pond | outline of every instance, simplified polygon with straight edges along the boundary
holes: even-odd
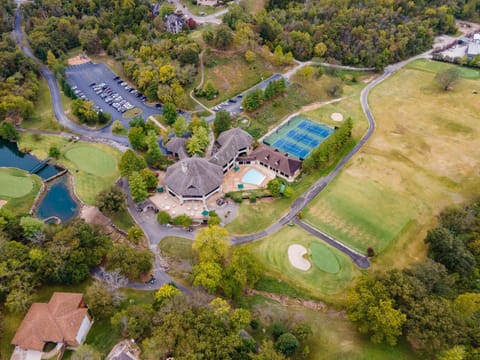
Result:
[[[12,167],[21,169],[35,174],[45,180],[60,172],[61,170],[38,159],[34,156],[29,154],[23,153],[19,150],[16,143],[0,139],[0,167]]]
[[[41,219],[45,219],[54,216],[58,217],[63,223],[73,218],[78,214],[79,206],[72,197],[69,190],[67,181],[68,181],[66,174],[47,184],[48,188],[46,193],[38,206],[36,216]]]

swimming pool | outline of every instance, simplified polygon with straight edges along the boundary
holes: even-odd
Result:
[[[266,176],[259,171],[253,168],[251,168],[244,174],[242,178],[242,182],[245,183],[259,186],[259,184],[260,186],[266,177]]]

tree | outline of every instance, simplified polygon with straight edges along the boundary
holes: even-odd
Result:
[[[172,127],[173,130],[176,136],[179,137],[183,136],[188,130],[188,124],[184,117],[183,116],[179,116],[175,121]]]
[[[201,262],[193,268],[194,277],[193,280],[193,286],[200,286],[206,289],[210,293],[215,293],[217,289],[220,285],[222,278],[222,267],[217,263],[209,261]]]
[[[192,246],[198,257],[200,262],[205,262],[209,261],[214,262],[221,263],[225,260],[227,256],[229,236],[228,232],[226,229],[219,226],[213,226],[200,229],[196,236]]]
[[[181,294],[180,290],[176,287],[170,284],[164,284],[160,289],[156,291],[155,296],[155,302],[158,306],[162,306],[165,302],[171,299],[180,294]]]
[[[28,240],[34,242],[39,242],[44,240],[43,232],[42,231],[44,227],[44,223],[40,220],[29,216],[25,216],[20,219],[20,225],[23,230],[23,236]]]
[[[150,305],[131,305],[126,309],[119,312],[111,318],[111,325],[120,330],[122,336],[135,339],[139,339],[147,337],[150,333],[152,326],[152,320],[154,312]]]
[[[247,63],[252,63],[256,61],[256,55],[253,51],[249,50],[248,49],[245,53],[245,59]]]
[[[369,333],[373,342],[378,343],[385,342],[391,345],[395,345],[398,337],[402,334],[402,328],[406,321],[406,315],[399,310],[395,308],[393,300],[391,299],[387,289],[383,284],[372,277],[363,277],[351,291],[347,294],[347,312],[349,319],[358,324],[358,330],[362,333]]]
[[[450,349],[446,350],[441,353],[440,354],[437,359],[440,360],[462,360],[466,359],[467,352],[466,352],[464,347],[462,346],[456,345],[458,346],[455,346]]]
[[[215,134],[216,138],[217,137],[223,132],[227,130],[231,127],[231,117],[229,113],[225,110],[222,110],[217,112],[215,118],[213,126]]]
[[[151,170],[147,168],[140,170],[139,174],[140,174],[146,186],[147,190],[151,191],[156,189],[158,184],[158,179],[154,171]]]
[[[76,348],[71,357],[72,360],[99,360],[103,357],[102,356],[99,352],[89,345],[85,344],[82,344],[82,345],[77,348]]]
[[[138,150],[141,149],[145,149],[146,145],[145,141],[146,137],[144,131],[141,127],[131,127],[128,133],[128,138],[133,148]]]
[[[447,91],[457,82],[460,76],[460,74],[459,70],[455,67],[450,67],[448,69],[438,73],[437,74],[434,79],[435,81],[442,90]]]
[[[279,337],[275,343],[275,349],[288,356],[293,354],[298,348],[300,344],[296,337],[292,334],[287,332],[283,334]]]
[[[110,214],[116,213],[121,211],[126,208],[126,197],[122,190],[116,186],[113,185],[108,188],[103,190],[97,195],[96,200],[96,206],[103,212]]]
[[[236,247],[233,251],[230,261],[224,272],[225,274],[223,282],[223,288],[226,295],[232,298],[234,298],[238,296],[242,290],[244,290],[248,287],[253,287],[260,277],[261,273],[261,269],[258,263],[255,259],[246,249]]]
[[[61,154],[60,150],[55,146],[53,146],[49,148],[49,153],[48,151],[49,157],[51,157],[57,159],[59,158]]]
[[[157,215],[157,220],[159,224],[164,225],[169,224],[171,221],[171,217],[169,213],[165,211],[159,211],[159,213]]]
[[[144,236],[144,234],[142,230],[139,226],[132,226],[128,231],[127,238],[128,240],[134,242],[132,243],[138,244],[140,241]]]
[[[251,357],[252,360],[286,360],[287,358],[282,354],[277,352],[275,349],[273,342],[266,340],[264,340],[257,354],[252,354]]]
[[[283,182],[278,178],[274,178],[267,183],[267,188],[270,192],[272,196],[277,197],[279,197],[281,193],[280,193]]]
[[[244,99],[242,100],[242,104],[243,108],[247,111],[252,111],[258,109],[263,103],[264,99],[264,95],[262,90],[260,89],[256,89],[252,91],[251,91],[245,95]]]
[[[123,131],[124,129],[124,127],[121,121],[117,120],[115,120],[112,124],[112,132],[115,133],[119,133]]]
[[[146,163],[144,159],[136,154],[133,150],[129,149],[122,155],[120,160],[119,167],[120,172],[122,176],[127,177],[134,172],[140,171],[142,169],[146,167]]]
[[[220,48],[218,49],[226,50],[233,42],[234,37],[233,34],[232,30],[226,25],[220,25],[217,29],[215,33],[214,43],[215,47]]]
[[[6,121],[4,121],[0,126],[0,138],[2,138],[8,140],[17,140],[19,135],[17,130],[14,125]]]
[[[314,48],[314,55],[321,58],[322,57],[324,56],[327,51],[327,47],[326,46],[323,42],[320,42],[316,44]]]
[[[191,138],[187,141],[186,146],[187,150],[190,155],[199,154],[197,155],[202,155],[205,151],[210,142],[207,129],[202,126],[198,126],[193,129],[193,134]]]
[[[170,102],[164,104],[162,109],[163,115],[167,123],[167,124],[172,125],[175,121],[178,115],[174,104]]]
[[[152,262],[154,257],[151,251],[147,249],[143,250],[139,250],[126,244],[117,244],[119,245],[114,245],[107,255],[107,264],[109,269],[119,270],[119,274],[126,276],[130,279],[136,279],[140,277],[140,275],[149,273],[152,268]]]
[[[156,168],[160,167],[165,158],[160,149],[158,141],[158,137],[156,133],[152,130],[150,130],[146,139],[146,143],[148,148],[145,158],[149,166]]]
[[[98,319],[103,318],[108,318],[112,315],[114,310],[113,299],[112,295],[104,285],[104,283],[96,280],[93,284],[88,287],[85,292],[85,301],[90,311],[94,317]]]
[[[139,172],[133,172],[129,177],[129,185],[133,201],[138,203],[146,199],[148,196],[147,186],[143,178],[140,174]]]
[[[203,90],[205,96],[208,100],[212,100],[217,96],[219,92],[218,91],[211,80],[208,80],[205,85],[204,89]]]
[[[192,218],[185,214],[181,214],[172,219],[172,224],[178,226],[188,227],[192,225],[193,221]]]

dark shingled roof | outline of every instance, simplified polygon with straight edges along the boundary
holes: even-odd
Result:
[[[165,147],[168,151],[173,153],[178,154],[179,158],[182,159],[188,157],[188,155],[186,149],[186,144],[187,140],[185,138],[173,137],[168,142],[165,146]]]
[[[194,196],[204,196],[219,187],[223,181],[223,171],[221,167],[210,162],[203,158],[196,156],[183,159],[167,168],[165,182],[168,188],[172,190],[177,194],[185,197]]]
[[[246,161],[258,161],[271,167],[289,176],[293,176],[297,170],[301,169],[302,161],[292,158],[285,154],[266,146],[261,146],[256,149],[246,157],[242,157],[241,160]]]
[[[220,150],[210,158],[210,162],[219,165],[223,167],[225,165],[231,160],[237,156],[239,150],[250,147],[253,141],[252,136],[243,130],[239,128],[234,128],[221,133],[217,140],[217,141],[221,146]]]

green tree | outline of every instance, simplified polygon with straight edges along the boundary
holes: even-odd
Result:
[[[457,345],[450,349],[446,350],[441,353],[440,354],[437,359],[440,360],[462,360],[466,359],[467,353],[464,347],[462,346]]]
[[[347,312],[349,319],[358,324],[358,330],[362,333],[369,333],[373,342],[378,343],[385,342],[391,345],[395,345],[398,337],[402,334],[402,328],[406,321],[406,315],[399,310],[395,308],[393,301],[390,297],[386,287],[376,279],[372,277],[363,277],[357,284],[353,290],[349,291],[347,298]]]
[[[140,241],[144,236],[144,234],[142,230],[139,226],[132,226],[128,231],[127,238],[128,240],[134,242],[132,243],[138,244]]]
[[[279,178],[274,178],[267,183],[267,188],[270,192],[272,196],[277,197],[281,196],[280,195],[281,188],[283,183]]]
[[[293,354],[298,348],[300,344],[296,337],[292,334],[287,332],[283,334],[279,337],[275,343],[275,349],[288,356]]]
[[[159,224],[164,225],[169,224],[171,221],[171,217],[169,213],[165,211],[159,211],[159,213],[157,215],[157,220]]]
[[[102,357],[100,353],[92,347],[90,345],[84,344],[76,348],[71,357],[72,360],[100,360]]]
[[[275,349],[273,342],[266,340],[265,339],[260,347],[260,348],[256,354],[251,354],[251,359],[254,360],[287,360],[287,358],[282,354],[277,352]]]
[[[158,137],[156,133],[152,130],[150,130],[146,139],[146,143],[148,148],[147,152],[145,156],[145,159],[149,166],[156,168],[159,168],[164,161],[165,157],[162,153],[158,141]]]
[[[0,126],[0,138],[2,138],[8,140],[17,140],[19,135],[17,130],[14,125],[6,121],[4,121]]]
[[[460,73],[458,69],[455,67],[451,67],[446,70],[437,73],[434,79],[437,84],[442,90],[447,91],[458,81],[460,77]]]
[[[188,124],[184,117],[183,116],[179,116],[175,121],[172,127],[173,130],[176,136],[179,137],[183,136],[188,130]]]
[[[217,137],[223,132],[229,129],[230,129],[232,120],[230,114],[225,110],[221,110],[216,113],[215,119],[213,124],[213,128],[215,133],[216,138]]]
[[[205,262],[209,261],[221,263],[226,259],[228,252],[228,246],[229,236],[228,232],[225,228],[218,226],[213,226],[200,229],[195,237],[192,247],[198,256],[200,262]]]
[[[115,120],[112,124],[112,132],[115,133],[119,133],[123,131],[124,129],[124,127],[121,121],[117,120]]]
[[[126,207],[126,197],[122,190],[118,186],[113,185],[108,188],[103,190],[97,195],[96,200],[96,206],[103,212],[110,214],[116,213],[125,209]]]
[[[148,196],[147,186],[143,178],[140,174],[139,172],[133,172],[129,177],[129,185],[132,197],[135,203],[136,202],[140,202],[146,199]]]
[[[127,177],[134,172],[140,171],[141,169],[145,168],[147,164],[143,158],[139,156],[132,150],[128,149],[122,156],[120,160],[119,167],[120,172],[122,176]]]
[[[193,134],[191,138],[187,140],[186,146],[187,150],[190,155],[199,154],[197,155],[202,155],[209,144],[210,140],[208,135],[208,131],[204,127],[200,126],[193,129]]]
[[[57,159],[60,157],[61,153],[58,147],[54,146],[53,146],[49,148],[49,153],[48,151],[49,157],[51,157]]]
[[[264,99],[264,95],[262,90],[260,89],[256,89],[246,94],[242,101],[242,105],[245,110],[248,111],[252,111],[258,109],[263,103]]]
[[[167,124],[172,125],[175,121],[176,120],[178,115],[176,109],[175,105],[173,103],[169,102],[164,104],[162,109],[163,115],[167,123]]]
[[[107,287],[102,282],[96,281],[86,289],[85,294],[85,301],[88,306],[89,310],[94,317],[98,319],[104,319],[108,318],[112,315],[114,311],[113,298],[112,294],[108,291]]]
[[[43,234],[44,223],[40,220],[29,216],[25,216],[20,219],[20,225],[23,231],[23,235],[27,240],[32,241],[37,241],[42,240]]]
[[[164,284],[160,289],[156,291],[155,296],[155,303],[160,306],[161,306],[167,301],[175,297],[176,296],[181,294],[180,290],[176,287],[170,284]]]
[[[109,269],[118,269],[123,276],[126,276],[130,279],[138,279],[140,275],[147,274],[151,271],[154,257],[151,251],[147,249],[143,250],[139,250],[126,244],[117,244],[119,245],[114,245],[107,255],[107,265]]]
[[[158,184],[158,179],[154,171],[151,170],[147,168],[140,170],[139,174],[140,174],[146,186],[147,190],[151,191],[156,189]]]
[[[179,215],[172,219],[172,224],[178,226],[188,227],[192,225],[193,222],[191,217],[187,216],[189,215],[181,214],[183,215]]]
[[[245,53],[245,59],[247,63],[252,63],[256,61],[256,55],[253,51],[249,50],[248,49]]]
[[[201,262],[193,268],[194,277],[193,278],[193,286],[200,286],[206,289],[210,293],[215,293],[217,289],[220,285],[222,278],[222,267],[217,263],[208,261],[206,262]]]
[[[232,30],[226,25],[220,25],[217,29],[215,33],[214,43],[215,47],[220,48],[218,49],[226,50],[233,42],[234,38]]]
[[[142,150],[146,148],[146,137],[144,131],[141,127],[131,127],[128,133],[128,138],[133,148],[138,150]]]
[[[225,294],[229,297],[236,298],[248,287],[253,287],[260,277],[261,273],[261,269],[258,263],[252,255],[245,249],[236,247],[233,251],[230,261],[224,272],[223,287]]]
[[[147,337],[149,335],[152,328],[152,320],[154,312],[150,305],[130,305],[128,308],[117,313],[111,318],[111,324],[121,332],[122,336],[135,339],[139,339]]]

